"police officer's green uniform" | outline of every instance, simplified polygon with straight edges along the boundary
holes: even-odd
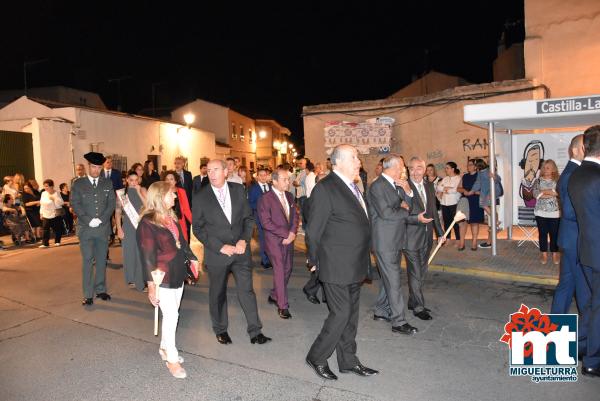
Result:
[[[79,238],[82,258],[82,280],[84,300],[82,304],[91,304],[94,294],[104,299],[110,299],[106,291],[106,262],[111,225],[111,216],[115,208],[115,194],[111,180],[102,177],[94,178],[88,176],[74,181],[71,191],[71,205],[78,219],[77,234]],[[100,153],[91,152],[83,156],[93,164],[101,165],[104,158]],[[102,222],[96,227],[90,227],[90,223],[95,217]],[[94,278],[94,261],[96,269]],[[92,184],[95,179],[96,187]]]

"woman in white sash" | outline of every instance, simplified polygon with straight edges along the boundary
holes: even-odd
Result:
[[[123,264],[125,275],[125,280],[130,288],[135,288],[140,291],[144,290],[146,283],[139,253],[136,236],[136,231],[141,211],[145,204],[146,190],[140,184],[141,179],[138,175],[135,170],[130,170],[127,174],[125,188],[116,191],[116,201],[115,218],[118,236],[121,240],[123,256]]]

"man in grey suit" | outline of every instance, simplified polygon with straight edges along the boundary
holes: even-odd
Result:
[[[372,247],[376,257],[381,279],[380,293],[375,306],[374,319],[391,322],[393,332],[409,335],[416,333],[418,330],[407,322],[405,316],[405,304],[402,292],[400,263],[402,248],[406,240],[406,221],[409,217],[408,209],[412,201],[413,193],[406,178],[402,179],[402,173],[406,171],[402,158],[395,156],[388,156],[383,161],[383,172],[371,185],[368,195],[373,243]]]
[[[428,268],[428,259],[433,243],[433,230],[435,229],[440,242],[445,241],[436,207],[435,190],[432,183],[423,179],[426,168],[425,161],[416,156],[409,161],[410,185],[414,194],[406,229],[407,231],[404,253],[407,261],[407,267],[409,290],[408,308],[413,310],[414,315],[423,320],[431,320],[430,310],[426,308],[423,293],[423,288]],[[423,212],[426,219],[416,219],[415,216],[423,216]]]
[[[204,246],[204,261],[209,278],[209,310],[213,328],[217,341],[221,344],[231,344],[232,340],[228,333],[227,283],[230,272],[236,281],[238,299],[247,320],[247,329],[251,344],[265,344],[272,339],[262,334],[262,324],[259,317],[255,293],[253,288],[250,243],[255,222],[246,195],[243,185],[226,181],[228,174],[227,164],[221,160],[211,160],[208,164],[208,176],[211,184],[203,187],[193,198],[192,216],[193,232]]]
[[[100,176],[105,158],[101,153],[89,152],[83,156],[89,163],[88,169],[89,173],[88,177],[78,179],[73,182],[71,197],[71,206],[78,218],[77,234],[80,241],[80,250],[82,257],[82,270],[83,298],[82,305],[93,305],[93,297],[95,292],[97,298],[104,300],[110,300],[110,296],[106,291],[106,261],[108,249],[109,238],[111,231],[111,217],[115,207],[116,199],[112,181]],[[96,270],[94,276],[94,261]]]

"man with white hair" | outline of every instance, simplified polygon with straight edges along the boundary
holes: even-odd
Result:
[[[407,235],[404,250],[407,263],[407,268],[409,291],[408,308],[412,310],[414,315],[422,320],[431,320],[430,310],[426,308],[423,293],[423,288],[428,268],[428,259],[433,243],[433,231],[436,230],[438,242],[444,242],[443,232],[436,206],[435,188],[432,183],[424,179],[426,168],[426,162],[418,157],[412,157],[409,163],[410,183],[414,195],[407,224]],[[416,216],[427,217],[422,219]]]
[[[356,148],[349,145],[338,145],[333,151],[331,158],[334,172],[322,179],[312,192],[308,218],[307,235],[309,265],[318,267],[318,278],[322,282],[329,309],[329,314],[319,335],[313,344],[306,358],[307,363],[319,377],[335,381],[337,377],[329,368],[327,361],[335,349],[340,373],[354,373],[361,376],[371,376],[379,372],[363,366],[356,355],[356,336],[358,324],[360,289],[370,263],[370,233],[368,213],[365,200],[353,180],[359,173],[360,162]]]

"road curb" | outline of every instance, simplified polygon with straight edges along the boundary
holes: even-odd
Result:
[[[532,275],[507,272],[503,272],[495,271],[480,267],[463,267],[451,266],[443,264],[433,264],[429,265],[429,271],[430,271],[463,275],[492,281],[505,281],[539,285],[556,286],[558,282],[558,279],[546,276]],[[303,240],[303,235],[300,235],[302,239],[295,241],[295,249],[299,251],[306,252],[306,247]],[[403,270],[406,270],[406,267],[402,265]]]

